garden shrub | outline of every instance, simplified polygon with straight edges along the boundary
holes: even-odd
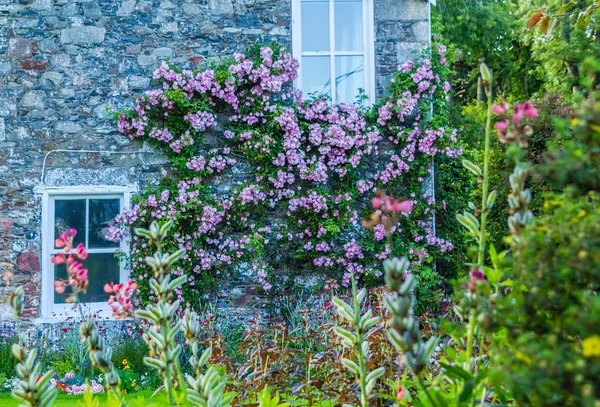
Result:
[[[546,214],[537,219],[534,224],[523,232],[522,242],[515,246],[513,267],[514,289],[514,298],[508,297],[505,307],[498,311],[499,319],[505,330],[501,333],[502,341],[501,359],[510,382],[513,395],[522,405],[541,405],[549,403],[554,405],[573,406],[594,405],[594,401],[600,398],[597,382],[600,372],[600,325],[597,318],[600,313],[600,297],[596,294],[600,287],[600,197],[596,192],[578,200],[569,193],[548,196],[546,202]],[[586,344],[592,345],[596,341],[596,351],[586,355]]]
[[[593,93],[582,104],[572,121],[557,121],[559,131],[555,142],[550,145],[542,163],[534,168],[552,188],[565,189],[559,193],[549,193],[544,196],[542,214],[523,230],[519,241],[512,244],[513,258],[509,279],[512,290],[500,303],[496,321],[500,327],[495,352],[506,377],[507,385],[515,399],[522,405],[596,406],[600,397],[597,381],[600,372],[600,325],[597,318],[600,312],[600,203],[598,170],[600,166],[599,142],[600,138],[600,95]]]
[[[440,206],[426,186],[434,156],[456,157],[461,154],[456,131],[449,128],[445,94],[449,91],[447,61],[442,46],[418,63],[401,66],[391,82],[387,95],[373,107],[347,104],[331,105],[324,99],[304,99],[290,88],[298,66],[289,53],[278,47],[256,46],[242,54],[207,62],[203,68],[192,72],[163,64],[153,77],[159,87],[137,100],[134,109],[118,114],[118,130],[132,139],[144,139],[164,153],[175,172],[144,191],[134,206],[109,232],[110,239],[121,239],[131,227],[148,224],[153,220],[175,222],[174,232],[166,242],[168,250],[188,250],[174,273],[191,277],[178,295],[185,307],[197,306],[201,296],[214,287],[217,276],[251,272],[268,293],[291,288],[293,280],[285,277],[309,272],[338,279],[347,287],[352,272],[369,284],[381,284],[380,262],[393,250],[410,258],[417,278],[421,310],[439,308],[441,286],[433,255],[450,251],[454,245],[432,230],[433,212]],[[364,231],[359,224],[375,188],[381,188],[394,195],[409,197],[415,206],[411,215],[402,219],[388,244],[379,244],[384,238],[383,230]],[[143,261],[151,249],[134,235],[131,254],[132,275],[138,280],[141,300],[149,300],[148,270]]]

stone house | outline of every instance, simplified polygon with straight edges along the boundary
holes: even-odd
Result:
[[[107,109],[124,107],[150,85],[152,71],[165,59],[184,66],[199,66],[205,57],[233,53],[254,42],[277,42],[289,48],[300,62],[300,75],[296,85],[304,92],[326,92],[336,101],[352,101],[361,87],[372,101],[381,93],[391,72],[430,41],[430,5],[426,0],[25,0],[0,0],[0,274],[8,270],[14,274],[13,285],[23,285],[26,296],[25,316],[35,322],[49,322],[61,320],[70,311],[63,298],[53,293],[54,267],[48,257],[57,250],[53,244],[56,234],[67,226],[79,229],[78,239],[89,247],[90,291],[87,296],[91,308],[100,311],[106,308],[99,281],[126,279],[127,271],[112,254],[120,248],[104,239],[106,228],[114,216],[128,207],[132,194],[165,171],[162,158],[147,147],[119,135]],[[12,313],[7,303],[10,287],[0,281],[0,323],[9,323]]]

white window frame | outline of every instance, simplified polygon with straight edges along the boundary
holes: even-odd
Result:
[[[374,104],[376,100],[375,61],[374,18],[374,0],[362,0],[363,32],[363,52],[339,51],[335,51],[334,0],[329,0],[329,13],[330,47],[330,51],[302,51],[302,18],[301,7],[302,0],[292,0],[292,53],[294,58],[299,61],[298,77],[295,82],[295,88],[302,90],[302,56],[330,56],[331,98],[333,104],[337,103],[336,98],[335,67],[335,56],[363,56],[364,72],[364,90],[368,98],[365,102],[368,106]]]
[[[41,308],[40,317],[36,322],[44,323],[53,322],[61,322],[70,317],[78,318],[80,316],[77,310],[73,308],[72,304],[54,304],[54,266],[50,259],[52,255],[61,251],[54,248],[54,222],[55,218],[54,203],[56,199],[120,198],[120,213],[127,211],[130,207],[132,195],[138,191],[137,186],[74,186],[72,187],[37,187],[34,192],[41,194],[42,206],[42,261],[42,280],[40,296],[40,304]],[[106,302],[82,303],[84,309],[98,315],[103,319],[113,319],[112,310]],[[121,260],[119,277],[121,282],[126,281],[130,275],[125,261]],[[125,253],[129,253],[130,241],[124,238],[117,249]],[[116,248],[106,249],[107,252],[113,252]],[[96,249],[92,252],[99,252],[103,249]]]

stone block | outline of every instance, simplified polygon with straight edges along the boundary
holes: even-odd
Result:
[[[146,89],[149,87],[151,80],[149,77],[137,76],[132,76],[128,78],[128,85],[131,89],[136,90],[141,90]]]
[[[21,102],[22,107],[28,109],[41,109],[45,108],[46,99],[46,95],[44,91],[29,91],[25,93]]]
[[[52,66],[57,67],[66,67],[64,68],[71,66],[71,58],[69,54],[63,53],[59,53],[61,54],[52,55],[51,58],[51,62]]]
[[[23,70],[27,70],[44,71],[47,69],[48,65],[48,61],[44,60],[30,60],[28,61],[22,61],[21,63],[21,67]]]
[[[138,55],[137,60],[138,64],[144,69],[146,69],[156,64],[158,60],[156,56],[152,54],[149,55],[142,54]]]
[[[39,10],[48,10],[52,9],[53,4],[52,3],[53,0],[34,0],[33,4],[32,5],[34,9]]]
[[[174,33],[178,32],[178,22],[176,21],[169,21],[171,22],[166,22],[162,24],[159,30],[161,33],[165,34],[170,33]]]
[[[6,60],[2,61],[0,61],[0,75],[6,75],[10,74],[13,70],[13,67],[10,61]]]
[[[416,41],[425,43],[429,43],[431,39],[430,38],[430,25],[428,21],[419,21],[412,24],[411,29],[413,35]]]
[[[429,18],[429,2],[424,0],[375,0],[374,12],[375,12],[375,20],[423,20]]]
[[[137,55],[141,53],[141,50],[142,48],[140,44],[129,45],[125,50],[125,54],[130,55]]]
[[[6,235],[13,225],[13,221],[9,218],[5,217],[0,217],[0,227],[3,231],[5,235]],[[4,119],[0,119],[0,126],[3,126]]]
[[[84,128],[79,124],[75,122],[69,121],[59,121],[61,122],[57,122],[55,128],[57,132],[73,134],[78,133]]]
[[[160,8],[163,9],[173,9],[177,8],[177,5],[171,1],[167,0],[165,1],[161,1],[160,4]]]
[[[159,58],[172,58],[174,54],[174,52],[172,48],[165,47],[161,47],[153,50],[153,54]]]
[[[409,60],[413,60],[416,58],[418,58],[424,47],[424,44],[415,42],[401,42],[397,44],[397,64],[403,64]]]
[[[200,13],[200,8],[197,6],[199,5],[186,3],[182,5],[182,8],[185,14],[195,15]]]
[[[39,51],[43,53],[54,54],[56,54],[59,50],[59,48],[55,41],[51,39],[44,39],[39,42],[38,47]]]
[[[17,270],[20,272],[32,272],[40,270],[40,266],[39,257],[37,253],[33,252],[25,252],[20,254],[17,258]]]
[[[33,54],[32,39],[28,38],[14,37],[13,38],[9,38],[8,43],[7,53],[8,57],[23,60],[27,60],[31,58]]]
[[[136,5],[136,1],[134,0],[127,0],[122,2],[119,8],[117,9],[116,14],[118,16],[127,16],[131,14],[134,10]]]
[[[5,119],[2,117],[0,117],[0,142],[6,141],[6,134]],[[0,218],[0,224],[2,224],[2,219],[7,219],[5,218]]]
[[[232,14],[234,10],[232,0],[209,0],[209,9],[212,13],[217,14],[225,15]]]
[[[102,12],[100,7],[97,1],[89,1],[82,4],[83,10],[85,16],[93,18],[97,18],[102,17]]]
[[[106,29],[93,26],[76,26],[78,27],[73,27],[62,29],[60,39],[62,44],[96,44],[101,43],[105,40]]]
[[[49,87],[54,87],[58,88],[62,83],[63,79],[63,75],[61,73],[57,72],[47,72],[42,75],[42,80],[41,82],[42,86]]]

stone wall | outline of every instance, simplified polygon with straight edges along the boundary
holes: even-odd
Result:
[[[47,157],[45,182],[52,185],[144,184],[165,174],[164,161],[139,144],[132,142],[118,134],[107,109],[118,109],[131,103],[139,93],[150,86],[152,71],[165,59],[186,67],[198,66],[206,57],[232,53],[255,41],[279,43],[291,47],[291,0],[124,0],[0,0],[0,275],[6,270],[14,272],[14,283],[25,287],[26,299],[25,315],[31,318],[39,315],[41,232],[41,203],[33,188],[40,185],[45,154],[57,149],[76,150],[84,149],[126,152],[131,154],[52,153]],[[388,77],[397,65],[429,41],[429,4],[422,0],[375,0],[376,71],[379,94],[384,88]],[[0,282],[0,321],[7,321],[11,314],[7,302],[9,287]]]

